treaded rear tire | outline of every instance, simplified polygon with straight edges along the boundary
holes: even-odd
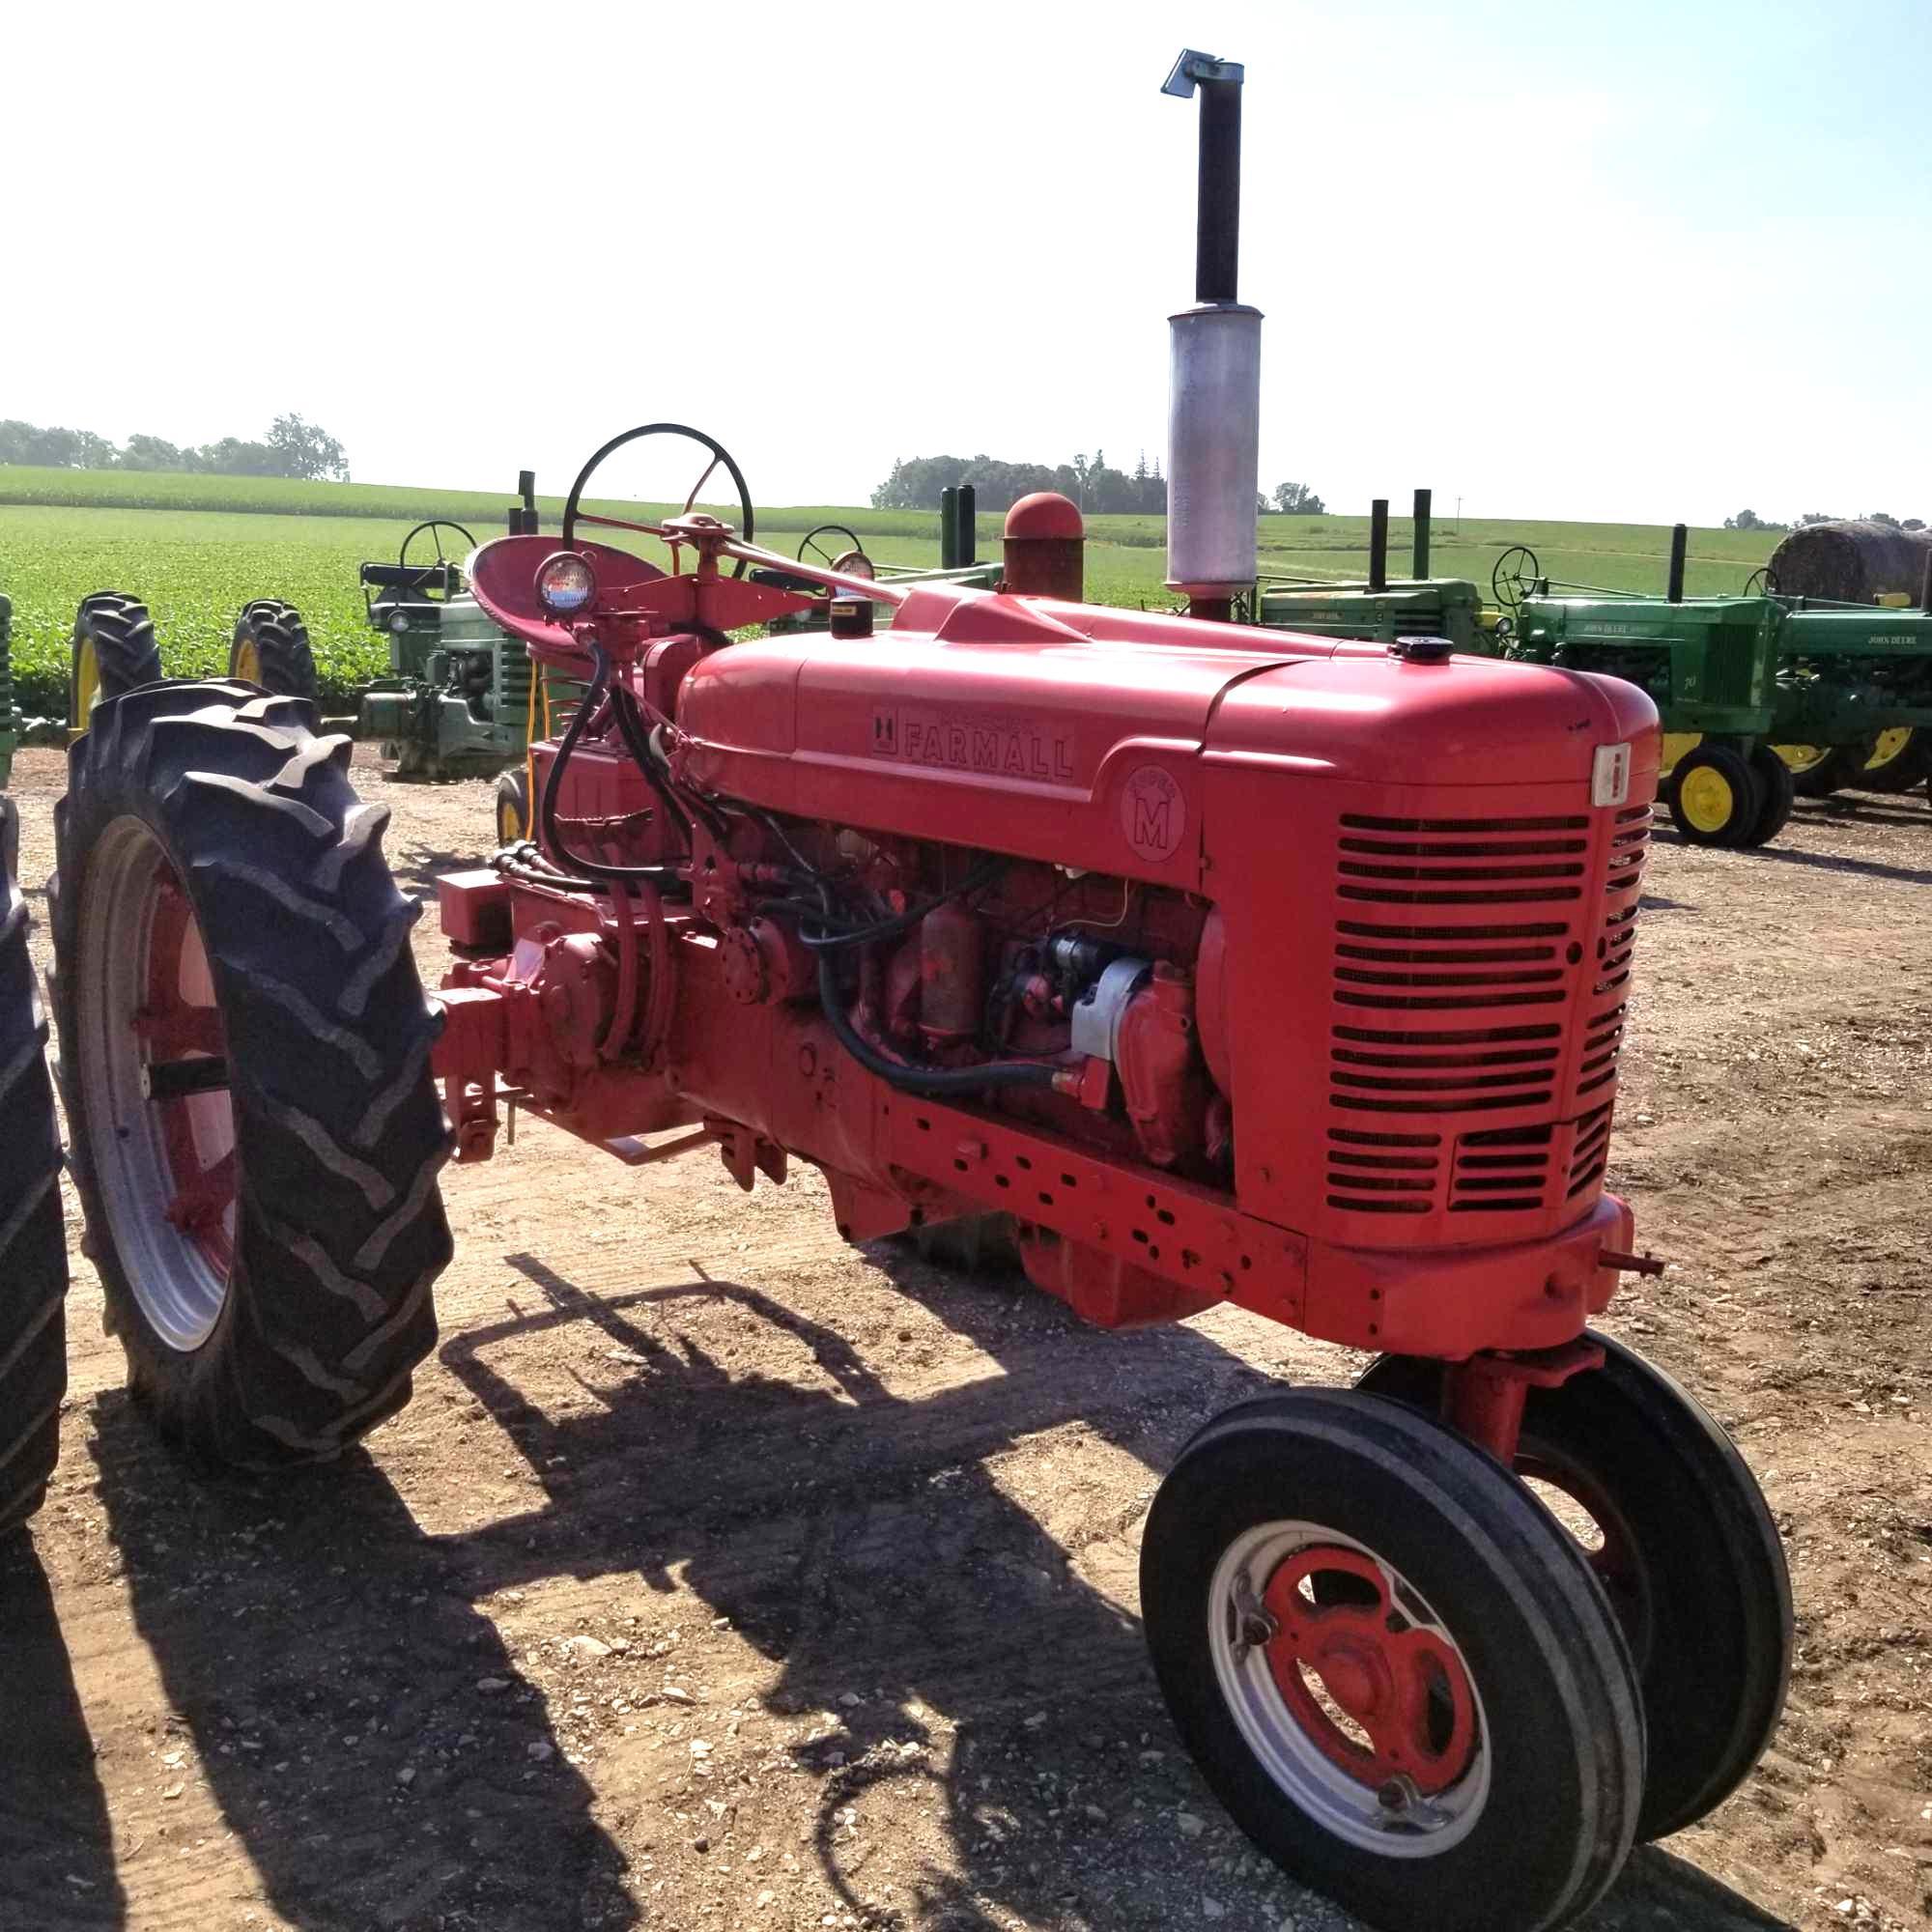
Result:
[[[75,731],[87,729],[92,704],[164,678],[154,623],[144,602],[117,591],[99,591],[83,598],[77,610],[71,663],[70,725]],[[84,664],[90,656],[95,669],[92,703],[84,700]]]
[[[1902,750],[1876,772],[1866,772],[1862,758],[1852,765],[1843,782],[1849,788],[1888,795],[1909,792],[1932,778],[1932,732],[1922,727],[1915,727]]]
[[[288,696],[314,701],[317,696],[317,681],[310,639],[299,611],[291,604],[273,599],[257,599],[244,606],[237,620],[230,652],[229,676],[239,679],[246,676],[240,663],[246,648],[252,647],[261,672],[253,681],[271,695]]]
[[[449,1144],[428,1065],[438,1021],[424,999],[408,939],[420,906],[398,894],[380,848],[387,809],[358,802],[346,775],[351,741],[315,735],[310,705],[213,680],[163,686],[99,704],[93,728],[70,748],[71,790],[57,807],[56,1005],[74,1171],[113,1324],[127,1349],[130,1383],[166,1435],[221,1462],[256,1467],[329,1459],[403,1406],[437,1332],[430,1290],[452,1251],[436,1179]],[[104,1194],[99,1152],[115,1160],[116,1122],[91,1117],[113,1035],[100,989],[116,934],[91,930],[89,862],[108,833],[153,839],[184,890],[206,951],[225,1037],[236,1141],[234,1260],[218,1313],[199,1346],[177,1350],[151,1323],[124,1261],[115,1216],[140,1221],[124,1185]]]
[[[64,1306],[68,1274],[59,1178],[61,1155],[53,1094],[43,1054],[48,1031],[39,1004],[27,940],[28,910],[15,879],[15,807],[0,796],[0,1536],[23,1522],[39,1509],[57,1460],[59,1410],[66,1386]]]

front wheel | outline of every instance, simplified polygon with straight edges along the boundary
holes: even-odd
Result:
[[[1736,847],[1746,842],[1765,805],[1758,780],[1744,756],[1728,745],[1704,743],[1684,755],[1673,768],[1668,789],[1668,806],[1676,830],[1690,843],[1712,847]]]
[[[1646,1841],[1668,1834],[1705,1816],[1737,1787],[1765,1748],[1781,1714],[1793,1646],[1793,1609],[1787,1567],[1777,1531],[1754,1478],[1723,1430],[1680,1385],[1639,1355],[1605,1336],[1590,1336],[1606,1354],[1604,1367],[1527,1394],[1515,1472],[1555,1495],[1624,1629],[1639,1672],[1651,1747],[1638,1831]],[[1439,1404],[1443,1371],[1437,1361],[1386,1356],[1373,1365],[1357,1386],[1433,1413]]]
[[[1140,1558],[1143,1615],[1155,1670],[1177,1725],[1206,1777],[1238,1824],[1282,1868],[1389,1932],[1533,1932],[1577,1916],[1611,1883],[1633,1840],[1645,1770],[1642,1720],[1630,1656],[1610,1608],[1575,1544],[1517,1479],[1445,1428],[1397,1404],[1350,1392],[1298,1389],[1245,1404],[1213,1420],[1188,1446],[1155,1496]]]
[[[412,1371],[436,1338],[430,1288],[451,1252],[436,1179],[448,1144],[428,1064],[436,1027],[416,976],[408,937],[419,907],[399,895],[380,849],[385,810],[358,802],[347,780],[348,738],[314,735],[307,704],[225,681],[159,686],[99,704],[91,730],[70,749],[70,791],[56,809],[56,1010],[74,1174],[113,1327],[128,1352],[130,1383],[167,1435],[221,1462],[257,1466],[330,1458],[408,1401]]]

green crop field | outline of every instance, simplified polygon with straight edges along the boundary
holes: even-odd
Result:
[[[356,566],[363,558],[391,558],[411,525],[433,515],[464,522],[481,538],[501,528],[503,495],[227,477],[0,468],[0,589],[14,601],[14,660],[17,701],[27,715],[63,716],[73,614],[82,595],[109,588],[141,598],[153,612],[170,674],[208,674],[225,669],[229,638],[238,609],[252,597],[278,596],[300,608],[311,631],[326,703],[346,705],[355,688],[386,668],[385,643],[365,625]],[[1662,590],[1669,537],[1663,526],[1472,519],[1436,525],[1432,563],[1435,575],[1470,577],[1487,589],[1496,556],[1513,543],[1529,543],[1552,578],[1612,589]],[[1097,602],[1166,609],[1174,602],[1163,585],[1164,533],[1159,517],[1103,516],[1089,520],[1088,594]],[[788,554],[813,524],[847,525],[881,564],[937,564],[937,517],[928,513],[792,505],[758,512],[757,537]],[[1260,523],[1263,575],[1344,582],[1366,574],[1367,517],[1268,518]],[[1692,595],[1736,590],[1771,552],[1776,535],[1701,529],[1692,531],[1687,587]],[[1406,518],[1391,526],[1391,574],[1406,575],[1411,538]],[[1001,518],[979,519],[980,554],[997,554]],[[598,503],[609,514],[651,517],[670,506]],[[547,527],[556,527],[561,499],[541,498]],[[647,554],[659,554],[648,538],[620,538]]]

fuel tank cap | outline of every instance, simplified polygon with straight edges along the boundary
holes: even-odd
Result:
[[[1389,655],[1405,662],[1420,664],[1439,664],[1447,661],[1454,651],[1452,639],[1437,636],[1397,637],[1388,647]]]

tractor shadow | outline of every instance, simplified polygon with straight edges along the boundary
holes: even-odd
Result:
[[[122,1554],[134,1619],[163,1684],[169,1734],[191,1747],[177,1803],[155,1803],[160,1772],[129,1808],[160,1861],[225,1827],[245,1849],[270,1905],[303,1932],[428,1932],[429,1927],[628,1927],[640,1921],[622,1886],[628,1861],[590,1817],[591,1792],[552,1731],[542,1699],[524,1684],[495,1624],[463,1595],[450,1551],[424,1532],[382,1467],[358,1450],[332,1466],[267,1480],[198,1470],[160,1444],[131,1400],[117,1391],[95,1399],[93,1443],[110,1535]],[[189,1868],[178,1882],[146,1869],[133,1883],[153,1912]],[[51,1917],[36,1925],[92,1924],[92,1920]]]
[[[5,1912],[19,1912],[18,1924],[106,1931],[128,1922],[104,1794],[95,1767],[95,1751],[45,1571],[29,1535],[0,1538],[0,1627],[6,1642],[6,1749],[0,1756],[0,1869],[5,1871]]]
[[[531,1507],[455,1533],[426,1534],[400,1491],[368,1455],[276,1482],[197,1477],[156,1444],[124,1397],[97,1401],[94,1449],[137,1619],[224,1823],[247,1850],[273,1908],[303,1932],[514,1927],[520,1932],[668,1924],[591,1805],[618,1812],[631,1841],[696,1888],[711,1886],[678,1814],[740,1801],[735,1763],[652,1755],[667,1778],[598,1793],[484,1605],[508,1589],[632,1573],[651,1592],[690,1591],[769,1662],[754,1698],[802,1741],[755,1743],[812,1778],[810,1825],[793,1840],[794,1777],[766,1799],[759,1818],[868,1926],[990,1932],[1014,1921],[1153,1932],[1195,1911],[1204,1877],[1235,1926],[1334,1915],[1246,1853],[1170,1730],[1129,1610],[1138,1520],[1158,1473],[1205,1417],[1266,1384],[1266,1377],[1194,1328],[1097,1334],[1029,1288],[950,1275],[893,1246],[869,1258],[913,1303],[983,1352],[970,1378],[891,1387],[848,1337],[747,1285],[704,1276],[594,1293],[526,1254],[505,1257],[532,1291],[507,1319],[451,1334],[440,1358],[501,1440],[433,1462],[413,1435],[384,1440],[405,1489],[515,1451],[541,1494]],[[1586,1923],[1602,1932],[1662,1923],[1753,1929],[1776,1924],[1690,1866],[1646,1852]],[[1074,1422],[1146,1471],[1135,1500],[1112,1511],[1067,1496],[1023,1442]],[[893,1816],[897,1856],[867,1871],[881,1815]],[[617,1681],[636,1701],[657,1683],[637,1659]],[[755,1369],[720,1341],[729,1326],[759,1343]],[[885,1912],[865,1903],[886,1864],[897,1889]],[[1176,1810],[1207,1820],[1207,1837],[1182,1838]],[[947,1840],[943,1854],[918,1849],[930,1820]]]
[[[1802,850],[1774,841],[1745,854],[1752,864],[1776,863],[1827,871],[1918,885],[1932,883],[1932,868],[1906,867],[1836,854]],[[1669,827],[1653,831],[1654,842],[1686,851],[1716,848],[1698,848]],[[1870,819],[1835,813],[1794,822],[1815,826],[1870,823]],[[1920,814],[1916,822],[1921,830],[1932,827],[1932,814]],[[1643,905],[1653,903],[1646,897]]]

